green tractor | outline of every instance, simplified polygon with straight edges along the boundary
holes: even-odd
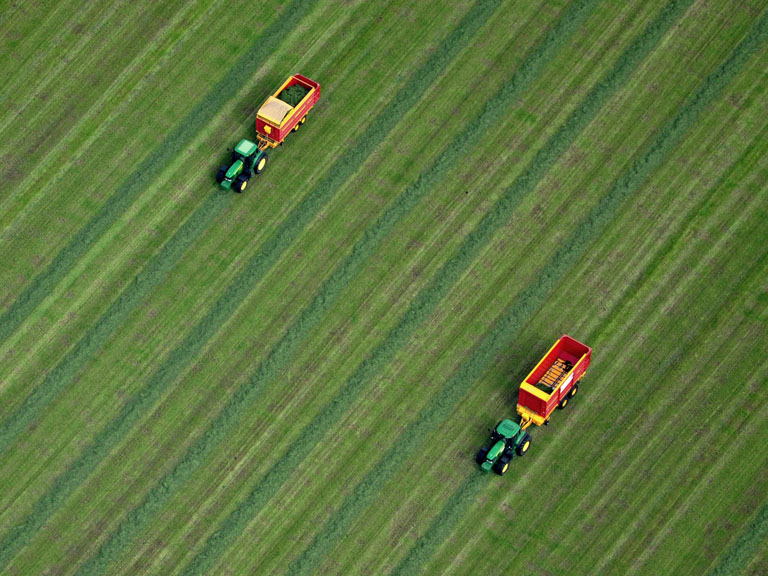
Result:
[[[478,453],[476,459],[482,470],[487,471],[492,470],[500,475],[504,475],[509,467],[509,463],[515,455],[522,456],[529,450],[532,440],[530,435],[518,424],[507,418],[498,423],[491,433],[491,445],[483,447]]]
[[[248,181],[254,173],[259,174],[263,171],[266,166],[268,158],[265,150],[261,150],[256,143],[243,139],[237,144],[232,153],[232,160],[230,166],[222,165],[219,170],[216,179],[221,186],[226,189],[232,188],[238,193],[243,192],[247,185]]]

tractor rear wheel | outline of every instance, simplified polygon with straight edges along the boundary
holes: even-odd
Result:
[[[558,409],[564,409],[568,403],[569,399],[569,396],[566,396],[566,397],[562,399],[560,403],[558,405]]]
[[[569,394],[569,398],[573,398],[577,393],[579,388],[578,383],[572,387],[572,388]]]
[[[222,165],[219,170],[217,174],[216,179],[217,183],[221,184],[225,178],[228,168],[226,165]]]
[[[254,172],[259,175],[265,168],[267,164],[268,160],[267,154],[265,152],[255,164],[254,167]]]
[[[235,192],[240,193],[244,191],[247,186],[247,179],[241,175],[234,181],[233,186]]]
[[[519,444],[518,444],[516,448],[516,452],[518,456],[524,456],[529,449],[532,441],[532,439],[530,435],[526,433]]]
[[[480,465],[481,465],[485,462],[487,455],[488,452],[490,448],[486,446],[482,448],[478,452],[476,456],[476,462]]]

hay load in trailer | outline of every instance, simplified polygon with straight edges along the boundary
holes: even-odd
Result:
[[[291,76],[271,97],[270,95],[258,111],[256,121],[257,141],[241,140],[232,152],[231,162],[220,167],[216,179],[221,187],[239,192],[244,191],[250,178],[264,170],[268,161],[267,149],[281,145],[289,132],[298,130],[300,125],[306,122],[307,114],[320,97],[320,84],[304,76],[298,74]]]
[[[300,74],[296,74],[290,77],[273,95],[269,96],[257,112],[256,125],[257,138],[261,147],[275,147],[283,142],[288,133],[298,130],[301,124],[305,122],[308,113],[320,97],[320,84]]]

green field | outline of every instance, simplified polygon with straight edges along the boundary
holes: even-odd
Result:
[[[744,0],[314,1],[240,5],[214,0],[145,3],[63,1],[0,4],[0,575],[552,574],[727,575],[768,572],[768,1]],[[473,457],[498,419],[514,416],[518,383],[563,332],[593,347],[593,363],[574,402],[533,433],[532,450],[502,477],[480,473]],[[242,195],[217,188],[213,175],[240,138],[254,138],[255,113],[263,100],[294,72],[321,82],[321,100]]]

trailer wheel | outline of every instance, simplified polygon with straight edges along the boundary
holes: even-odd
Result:
[[[228,168],[226,165],[222,165],[219,170],[217,174],[216,179],[217,183],[221,184],[225,178]]]
[[[568,403],[569,399],[569,396],[566,396],[566,397],[562,399],[560,403],[558,405],[558,409],[564,409]]]
[[[234,181],[233,185],[235,192],[240,193],[244,191],[247,186],[247,179],[241,175]]]
[[[577,382],[572,388],[569,394],[569,398],[573,398],[577,393],[579,387]]]
[[[486,460],[487,454],[490,448],[491,447],[485,446],[479,450],[476,456],[476,460],[477,464],[481,465]]]
[[[268,160],[267,154],[265,153],[264,153],[261,158],[257,161],[254,167],[254,170],[256,174],[260,174],[265,168],[267,164]]]
[[[301,123],[299,122],[297,122],[297,123],[292,130],[293,132],[297,132],[299,129]]]
[[[532,439],[530,435],[526,433],[523,437],[521,441],[516,448],[516,452],[518,456],[524,456],[530,448],[532,441]]]
[[[303,124],[306,122],[306,117],[307,119],[306,115],[301,119],[300,123]]]

